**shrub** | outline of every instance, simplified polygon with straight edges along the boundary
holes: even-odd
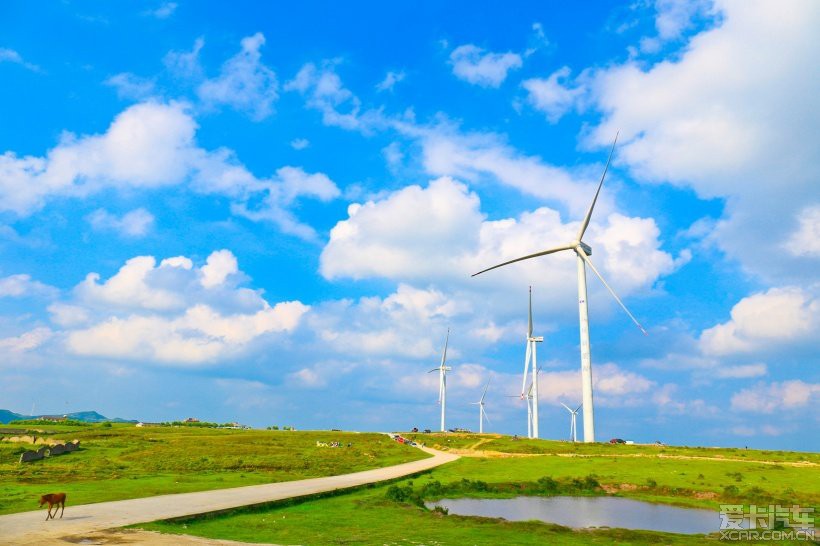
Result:
[[[646,481],[648,487],[652,488],[656,488],[657,486],[657,481],[652,478],[648,478]]]
[[[730,497],[739,495],[739,489],[737,486],[733,485],[729,485],[724,487],[724,496]]]

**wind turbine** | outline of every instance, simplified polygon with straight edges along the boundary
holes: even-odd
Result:
[[[583,407],[580,405],[574,410],[573,410],[565,404],[561,402],[561,405],[567,409],[571,414],[571,418],[570,437],[572,442],[577,442],[576,425],[576,419],[578,411]]]
[[[538,415],[538,405],[537,356],[536,343],[543,342],[544,337],[539,336],[535,338],[533,335],[532,298],[532,290],[530,286],[529,291],[529,307],[527,336],[526,337],[527,343],[521,395],[522,399],[527,397],[528,411],[528,437],[533,438],[539,438]],[[530,363],[532,363],[532,377],[530,387],[531,388],[527,389],[527,375]]]
[[[534,411],[533,413],[534,405],[534,389],[535,383],[531,381],[525,392],[519,395],[509,395],[508,397],[526,401],[527,407],[527,438],[533,438],[534,418]],[[539,367],[536,373],[540,373],[541,369]]]
[[[487,416],[484,408],[485,404],[484,401],[490,381],[488,380],[481,397],[479,401],[471,403],[471,405],[479,405],[479,433],[483,435],[483,422],[485,418],[489,423],[489,420]]]
[[[451,370],[452,368],[446,365],[446,360],[449,335],[449,328],[448,328],[443,351],[440,366],[429,371],[428,373],[439,372],[439,397],[438,402],[441,407],[441,432],[445,432],[446,392],[446,372]]]
[[[605,280],[590,260],[592,249],[582,240],[590,221],[593,210],[610,164],[617,140],[616,134],[606,165],[591,205],[584,218],[575,239],[569,243],[504,262],[475,273],[473,277],[482,273],[513,263],[559,252],[570,250],[576,253],[577,259],[578,298],[579,306],[580,340],[584,437],[585,442],[595,442],[593,399],[593,388],[589,333],[586,276],[586,266],[587,264],[622,308],[643,333],[648,334]]]

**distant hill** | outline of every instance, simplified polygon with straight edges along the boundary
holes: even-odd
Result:
[[[82,411],[65,414],[68,419],[92,423],[107,422],[117,422],[136,423],[136,420],[128,420],[120,418],[108,418],[95,411]],[[29,415],[19,414],[8,410],[0,409],[0,424],[7,424],[16,420],[21,420],[36,419],[44,415]]]

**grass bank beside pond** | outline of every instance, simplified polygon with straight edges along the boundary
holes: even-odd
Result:
[[[549,453],[543,455],[503,457],[465,457],[419,476],[343,495],[183,521],[155,523],[141,527],[163,532],[192,534],[212,538],[283,544],[405,544],[414,543],[443,545],[484,544],[719,544],[716,536],[693,536],[644,531],[610,530],[574,530],[550,524],[443,515],[419,506],[421,501],[461,497],[493,498],[526,495],[599,495],[612,494],[648,501],[715,510],[716,522],[720,503],[763,504],[778,503],[820,507],[820,471],[813,463],[799,460],[804,454],[775,453],[773,462],[764,459],[761,451],[754,453],[762,462],[725,457],[720,460],[710,457],[662,458],[655,447],[622,445],[641,457],[617,457],[618,451],[610,451],[608,445],[587,445],[585,457],[569,457],[547,452],[551,446],[566,449],[562,442],[532,441],[536,448]],[[429,435],[419,435],[417,439],[431,444]],[[502,439],[498,446],[519,441]],[[465,443],[484,439],[458,438]]]
[[[81,449],[75,452],[28,463],[17,463],[21,452],[39,447],[24,443],[0,441],[0,514],[37,509],[38,496],[51,492],[67,492],[69,505],[241,486],[342,474],[398,464],[428,457],[420,450],[399,444],[382,434],[321,431],[280,431],[238,430],[192,427],[136,427],[130,424],[68,426],[40,424],[47,437],[63,440],[81,440]],[[316,447],[317,442],[339,441],[343,448]],[[20,428],[8,424],[5,428]]]

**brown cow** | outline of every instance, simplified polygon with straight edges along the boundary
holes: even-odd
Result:
[[[62,518],[65,506],[66,494],[64,493],[54,493],[41,496],[38,506],[42,507],[46,503],[48,503],[48,514],[46,520],[50,518],[53,519],[56,514],[57,509],[54,510],[54,515],[51,514],[52,507],[55,506],[62,509],[61,510],[60,518]]]

